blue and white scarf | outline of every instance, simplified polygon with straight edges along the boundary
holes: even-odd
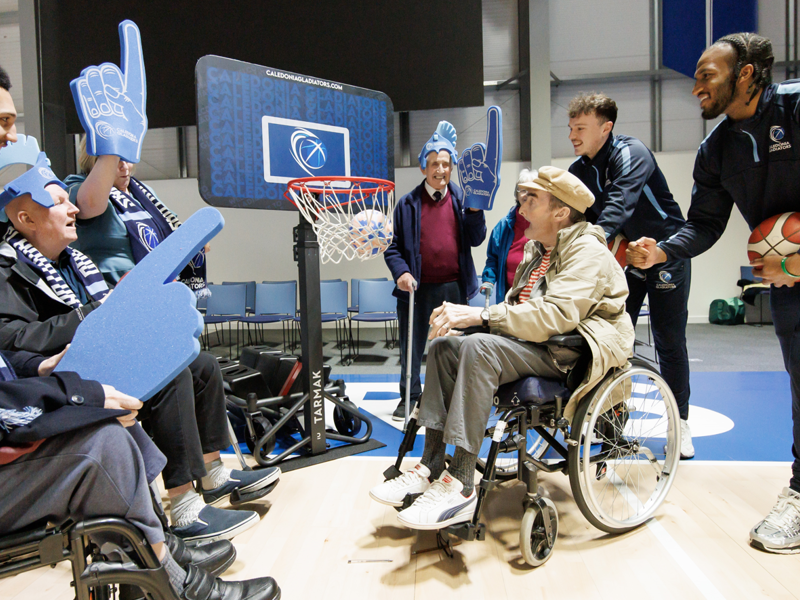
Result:
[[[18,259],[30,266],[62,302],[75,310],[83,304],[56,269],[52,265],[50,261],[25,239],[10,223],[4,240],[16,250]],[[87,256],[68,246],[65,250],[69,256],[70,267],[92,300],[99,301],[110,292],[101,272]]]
[[[26,407],[22,410],[8,409],[0,409],[0,428],[6,432],[10,432],[11,429],[29,424],[32,421],[43,414],[43,409],[36,407]],[[0,353],[0,381],[12,381],[16,379],[16,375],[11,367],[6,361],[4,357]]]
[[[112,204],[127,230],[136,265],[161,242],[181,225],[180,220],[145,186],[135,178],[130,178],[127,194],[112,186],[110,198]],[[210,295],[206,282],[205,252],[201,250],[181,272],[177,279],[194,291],[199,299]]]

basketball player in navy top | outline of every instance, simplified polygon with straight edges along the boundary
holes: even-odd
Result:
[[[608,241],[620,233],[630,240],[647,234],[659,241],[666,239],[685,224],[684,218],[652,153],[639,139],[623,135],[614,135],[613,129],[618,113],[615,101],[603,94],[580,94],[568,106],[570,138],[578,158],[569,168],[594,194],[595,202],[586,212],[587,220],[602,227]],[[635,326],[645,297],[648,297],[651,323],[662,375],[672,390],[679,408],[681,421],[681,459],[688,459],[695,455],[688,421],[690,388],[688,355],[685,334],[688,317],[688,300],[691,276],[690,261],[678,259],[645,271],[626,269],[626,277],[630,293],[625,307]]]
[[[703,118],[711,120],[724,113],[726,117],[703,141],[698,151],[693,174],[695,184],[686,225],[666,241],[657,242],[649,236],[630,243],[627,255],[629,263],[644,269],[667,260],[688,259],[709,249],[722,234],[735,204],[752,230],[770,216],[800,210],[800,80],[771,84],[771,68],[774,60],[770,40],[751,33],[738,33],[722,37],[703,53],[697,65],[693,94],[699,99]],[[795,254],[783,259],[776,256],[755,260],[752,264],[765,283],[771,283],[770,300],[775,328],[791,383],[793,430],[793,472],[789,487],[783,490],[771,512],[750,533],[751,544],[767,551],[782,553],[800,552],[800,381],[800,284],[800,256]]]

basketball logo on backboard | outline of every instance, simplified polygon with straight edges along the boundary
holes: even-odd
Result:
[[[314,175],[310,169],[317,170],[323,167],[326,163],[327,149],[322,140],[311,132],[306,129],[298,128],[291,136],[291,152],[294,159],[309,175]]]

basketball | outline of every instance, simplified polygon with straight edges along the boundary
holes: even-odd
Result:
[[[768,218],[752,231],[748,241],[748,257],[749,261],[766,256],[788,256],[800,251],[800,212],[788,212]]]
[[[393,230],[391,218],[386,216],[378,210],[366,210],[356,214],[351,220],[349,230],[352,246],[356,251],[356,255],[362,259],[369,258],[381,253],[388,247],[392,240]]]
[[[615,238],[608,243],[608,247],[611,252],[619,264],[623,269],[627,265],[626,252],[630,241],[621,234],[618,234]]]

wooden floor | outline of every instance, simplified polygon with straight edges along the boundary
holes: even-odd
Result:
[[[521,560],[518,537],[524,487],[520,484],[502,486],[490,495],[483,514],[488,530],[485,542],[466,542],[455,548],[453,559],[438,551],[414,555],[413,551],[435,547],[434,532],[413,532],[399,525],[395,510],[370,501],[367,490],[377,483],[390,460],[353,457],[285,474],[267,503],[251,505],[263,515],[260,524],[235,539],[239,557],[224,578],[240,579],[269,574],[276,578],[286,599],[415,599],[511,599],[530,598],[589,599],[800,598],[800,555],[771,555],[751,549],[747,543],[749,529],[768,512],[790,476],[789,464],[757,463],[681,463],[678,479],[655,521],[623,536],[611,537],[589,526],[574,504],[567,478],[561,474],[543,475],[540,480],[559,510],[560,524],[555,552],[548,564],[533,570]],[[42,569],[0,582],[0,599],[68,599],[72,598],[68,562],[51,569]]]

